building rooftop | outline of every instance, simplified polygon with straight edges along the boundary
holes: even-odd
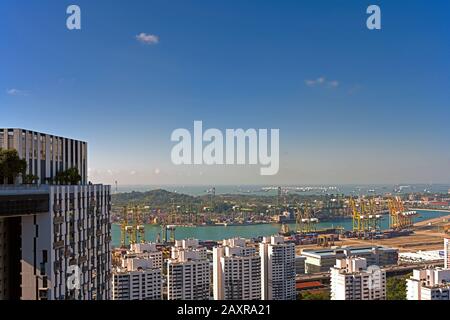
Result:
[[[71,138],[66,137],[50,133],[33,130],[22,128],[0,128],[0,130],[12,131],[16,130],[21,131],[33,133],[45,135],[48,135],[52,137],[63,138],[63,139],[79,141],[86,144],[88,142],[79,139]]]
[[[329,256],[333,256],[342,251],[343,254],[347,249],[348,252],[349,250],[351,254],[358,254],[369,253],[376,249],[379,251],[388,251],[395,250],[397,249],[380,246],[366,246],[362,247],[342,247],[331,249],[308,250],[304,250],[302,251],[302,255],[316,256],[321,257]]]

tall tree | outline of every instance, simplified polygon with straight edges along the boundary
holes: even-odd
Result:
[[[26,168],[27,164],[24,159],[20,159],[17,150],[6,150],[0,149],[0,183],[6,181],[11,184],[15,183],[18,176],[20,175],[24,176],[26,172]]]

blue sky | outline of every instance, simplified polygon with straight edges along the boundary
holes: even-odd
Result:
[[[449,119],[450,85],[450,3],[446,1],[288,1],[226,0],[132,1],[0,1],[0,126],[26,128],[89,141],[90,179],[110,183],[117,179],[122,184],[229,184],[380,183],[450,183]],[[202,120],[206,128],[280,128],[280,170],[278,176],[259,176],[259,166],[191,167],[171,165],[171,131],[180,127],[192,129],[194,120]],[[66,30],[66,7],[71,4],[80,5],[82,12],[82,31]],[[371,4],[380,4],[382,15],[382,30],[371,31],[366,28],[366,7]],[[144,44],[135,37],[142,33],[158,37],[157,43]]]

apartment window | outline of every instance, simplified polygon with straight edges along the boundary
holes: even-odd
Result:
[[[35,133],[33,136],[33,142],[34,140],[33,147],[33,155],[35,159],[37,158],[37,154],[38,144],[37,136]]]
[[[31,159],[33,155],[32,150],[32,136],[30,132],[29,132],[25,135],[27,135],[27,140],[29,145],[28,150],[29,154],[29,158]]]
[[[26,136],[25,132],[22,132],[21,137],[22,135],[22,157],[25,158],[26,156]]]
[[[9,149],[13,149],[14,147],[14,132],[12,131],[8,131],[8,143],[7,148]]]
[[[41,160],[46,160],[46,137],[42,135],[40,137],[41,148],[40,152],[41,156]]]
[[[40,275],[45,275],[45,263],[40,263]]]

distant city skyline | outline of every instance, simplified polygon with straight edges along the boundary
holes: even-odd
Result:
[[[65,25],[67,2],[47,1],[31,3],[1,1],[0,12],[9,12],[0,19],[0,126],[27,129],[82,140],[88,143],[88,177],[93,182],[126,185],[257,185],[450,183],[449,119],[450,85],[450,44],[448,40],[450,3],[430,4],[421,0],[408,3],[377,1],[382,11],[382,30],[369,31],[365,24],[367,3],[362,1],[286,1],[282,3],[263,3],[259,1],[133,1],[127,4],[107,1],[75,1],[82,9],[82,31],[68,31]],[[280,128],[280,167],[277,176],[260,176],[260,166],[176,166],[171,163],[170,152],[174,144],[169,137],[175,128],[192,129],[194,120],[202,120],[206,128]]]

